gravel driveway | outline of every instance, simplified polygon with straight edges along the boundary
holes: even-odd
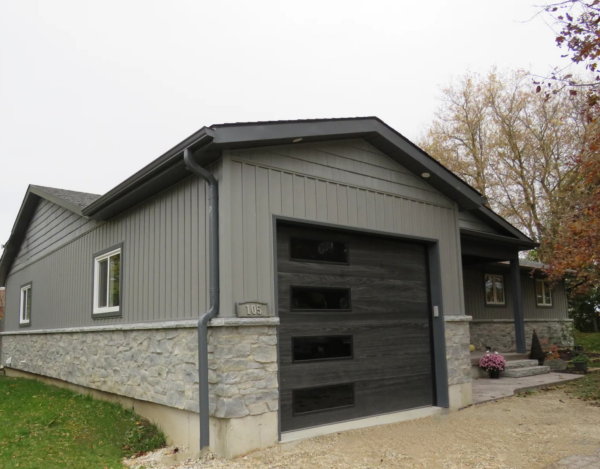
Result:
[[[152,463],[152,455],[128,463],[129,467],[185,468],[380,468],[540,468],[571,455],[592,455],[600,446],[600,408],[570,397],[561,389],[521,397],[517,396],[473,407],[447,415],[331,435],[284,446],[270,448],[230,461],[216,459],[181,463],[174,466]]]

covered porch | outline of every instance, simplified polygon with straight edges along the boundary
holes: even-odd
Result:
[[[496,350],[505,354],[510,352],[524,354],[527,350],[525,327],[522,271],[522,263],[519,259],[519,253],[536,247],[538,243],[492,233],[461,229],[461,244],[465,313],[473,318],[470,326],[471,344],[475,346],[477,352],[481,353],[488,349]],[[484,323],[489,326],[481,327]]]
[[[476,348],[471,354],[471,373],[473,378],[486,378],[487,374],[478,367],[479,359],[489,350],[498,352],[506,358],[507,366],[501,377],[509,380],[530,379],[547,374],[550,367],[538,365],[537,360],[529,360],[527,352],[530,348],[533,331],[537,333],[543,348],[548,348],[552,345],[563,346],[572,345],[571,324],[567,314],[567,298],[562,284],[546,291],[546,285],[539,270],[544,265],[519,258],[519,252],[536,247],[534,242],[488,233],[461,231],[461,239],[465,313],[472,317],[469,327],[470,343]],[[548,380],[540,378],[544,383]]]

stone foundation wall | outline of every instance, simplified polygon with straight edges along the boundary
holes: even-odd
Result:
[[[209,329],[209,376],[211,400],[211,415],[221,418],[238,418],[250,415],[257,415],[278,410],[277,347],[276,327],[256,326],[254,327],[214,327]]]
[[[470,328],[471,344],[475,346],[477,350],[483,351],[488,346],[495,350],[502,352],[516,352],[515,329],[513,321],[495,320],[488,321],[474,321],[470,323]],[[529,321],[525,320],[525,332],[527,347],[528,351],[531,346],[531,341],[534,328],[535,329],[542,345],[545,349],[552,345],[563,346],[573,346],[572,321]]]
[[[194,327],[173,329],[155,329],[6,335],[2,336],[2,348],[3,364],[15,369],[54,378],[87,387],[198,413],[197,331]],[[278,410],[277,345],[276,327],[270,326],[209,327],[209,371],[211,415],[222,418],[235,418],[272,412]]]
[[[446,353],[447,360],[448,380],[449,386],[466,383],[472,382],[469,344],[469,322],[462,320],[451,320],[451,318],[446,318],[445,327]]]

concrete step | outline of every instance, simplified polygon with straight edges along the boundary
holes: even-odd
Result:
[[[528,359],[528,354],[526,353],[506,352],[507,353],[499,352],[500,354],[504,356],[506,362],[518,360],[523,360]],[[471,352],[471,362],[472,366],[478,366],[479,360],[486,352]]]
[[[539,365],[539,364],[538,360],[534,360],[528,359],[526,360],[520,360],[506,361],[506,365],[505,370],[523,368],[534,367]]]
[[[500,375],[501,377],[520,378],[522,377],[540,375],[549,373],[551,367],[545,366],[534,366],[530,367],[525,367],[510,369],[503,371]]]

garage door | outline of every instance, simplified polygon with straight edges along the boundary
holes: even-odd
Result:
[[[352,234],[346,232],[282,225],[277,230],[278,302],[281,324],[279,333],[281,430],[288,431],[434,404],[434,391],[426,246],[387,238]]]

